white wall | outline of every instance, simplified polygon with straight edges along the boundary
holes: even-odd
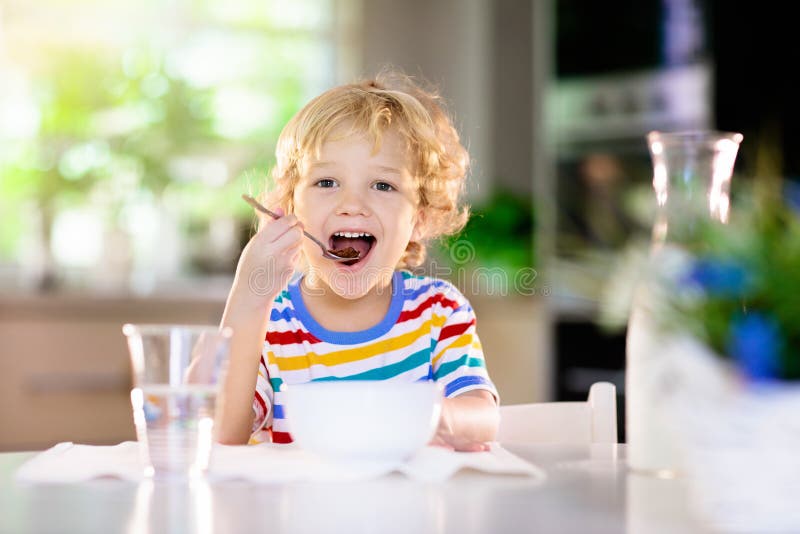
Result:
[[[484,198],[490,189],[489,168],[493,157],[491,149],[491,119],[492,85],[490,68],[491,38],[491,0],[362,0],[362,55],[363,75],[372,75],[384,65],[396,66],[412,76],[422,76],[425,80],[438,86],[447,102],[472,159],[472,170],[468,191],[469,201],[476,202]]]

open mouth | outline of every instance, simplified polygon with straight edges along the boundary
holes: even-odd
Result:
[[[370,251],[376,241],[375,237],[367,232],[356,232],[341,231],[333,233],[329,240],[329,249],[335,254],[346,257],[358,255],[353,260],[342,262],[347,266],[353,265],[363,260]]]

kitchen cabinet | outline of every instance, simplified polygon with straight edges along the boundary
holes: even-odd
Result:
[[[61,441],[97,444],[110,444],[135,438],[130,404],[131,374],[127,347],[121,328],[127,322],[217,324],[225,304],[218,299],[94,298],[87,296],[31,296],[0,297],[0,451],[42,449]]]

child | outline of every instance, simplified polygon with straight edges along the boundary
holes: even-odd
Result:
[[[280,386],[325,378],[379,379],[412,381],[434,379],[445,387],[441,422],[433,443],[459,450],[486,450],[485,442],[493,440],[498,422],[497,391],[488,377],[470,303],[451,284],[405,271],[422,263],[426,240],[459,231],[465,223],[469,212],[458,204],[469,157],[436,95],[424,91],[404,76],[388,73],[372,81],[336,87],[313,99],[286,125],[277,143],[274,185],[266,204],[282,216],[276,220],[267,218],[242,252],[221,324],[232,327],[231,357],[220,410],[219,440],[224,443],[291,442],[290,424],[284,417]],[[342,263],[323,258],[321,248],[302,235],[303,228],[335,249],[355,248],[361,254],[357,260]],[[302,257],[306,263],[301,276],[291,279]]]

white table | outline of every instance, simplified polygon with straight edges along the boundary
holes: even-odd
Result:
[[[210,484],[144,483],[139,485],[115,480],[98,480],[87,483],[61,486],[21,485],[12,479],[16,468],[36,453],[0,453],[0,533],[111,533],[118,532],[183,533],[350,533],[498,533],[533,532],[556,533],[667,533],[704,532],[687,511],[685,485],[679,480],[659,480],[630,473],[625,466],[625,446],[504,445],[508,450],[544,468],[549,476],[545,482],[537,483],[528,478],[461,472],[443,484],[422,484],[396,474],[367,482],[266,485],[229,481]]]

